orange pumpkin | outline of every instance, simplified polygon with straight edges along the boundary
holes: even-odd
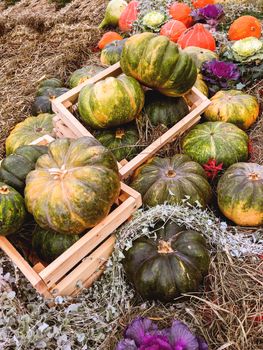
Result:
[[[208,5],[212,5],[215,4],[215,0],[192,0],[192,3],[195,8],[202,8]]]
[[[106,32],[102,37],[99,42],[98,45],[99,48],[102,49],[107,45],[112,42],[116,40],[120,40],[124,39],[117,33],[112,31],[108,32]]]
[[[193,46],[211,50],[211,51],[215,51],[216,49],[216,45],[215,40],[212,35],[203,25],[198,23],[193,26],[182,33],[177,42],[183,49],[189,46]]]
[[[178,42],[177,41],[182,33],[187,29],[185,25],[181,22],[177,20],[171,20],[169,21],[161,27],[160,34],[168,37],[171,41],[176,42]]]
[[[190,17],[191,9],[188,5],[187,5],[183,3],[179,3],[175,2],[169,9],[169,13],[172,18],[181,22],[185,24],[186,27],[190,27],[193,22],[193,20],[191,16]]]
[[[138,17],[138,10],[139,2],[134,0],[132,1],[131,1],[121,14],[119,21],[119,27],[122,32],[129,32],[132,28],[133,23]]]
[[[243,39],[249,37],[253,37],[260,38],[262,28],[260,23],[258,19],[252,16],[242,16],[235,20],[230,27],[229,31],[228,32],[228,36],[231,41]]]

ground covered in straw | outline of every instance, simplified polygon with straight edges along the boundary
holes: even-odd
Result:
[[[45,303],[32,289],[14,266],[1,255],[0,278],[0,349],[67,349],[104,349],[113,349],[127,323],[138,315],[150,317],[159,322],[160,326],[167,326],[173,318],[178,318],[186,322],[198,333],[204,336],[209,343],[211,350],[259,350],[263,349],[263,324],[260,318],[263,308],[263,265],[258,257],[235,258],[226,252],[215,251],[207,280],[207,289],[201,293],[181,298],[175,305],[146,304],[137,299],[132,306],[128,301],[118,309],[118,317],[109,316],[105,318],[104,311],[97,302],[97,313],[92,313],[87,299],[91,291],[82,294],[77,300],[57,300],[57,305],[49,310]],[[4,1],[0,2],[0,136],[0,159],[4,154],[4,140],[15,124],[29,115],[30,105],[33,99],[38,80],[45,76],[54,76],[62,78],[64,82],[73,70],[91,62],[98,61],[98,56],[94,51],[101,33],[96,27],[103,15],[106,0],[74,0],[64,8],[57,10],[55,5],[45,0],[22,0],[13,7],[5,8]],[[250,131],[253,149],[251,160],[263,164],[263,117]],[[263,81],[249,88],[251,93],[256,94],[262,103],[263,97]],[[257,243],[263,230],[258,230],[254,235]],[[110,287],[110,282],[105,275],[105,286]],[[96,287],[93,291],[99,301],[100,295],[96,295]],[[91,329],[91,324],[97,324],[97,328]],[[94,340],[89,344],[87,337]],[[234,14],[237,8],[231,7]]]

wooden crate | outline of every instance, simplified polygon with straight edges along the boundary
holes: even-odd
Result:
[[[194,86],[189,93],[185,95],[185,97],[190,108],[189,114],[182,119],[130,161],[128,162],[119,162],[120,174],[123,179],[127,178],[138,166],[142,164],[155,154],[164,146],[168,143],[172,142],[180,135],[200,121],[200,114],[207,108],[211,101],[197,89]],[[52,107],[56,115],[54,122],[55,131],[59,137],[68,137],[77,138],[83,136],[93,136],[72,113],[77,101],[81,89],[88,84],[97,82],[110,76],[114,76],[115,77],[122,73],[122,71],[119,63],[116,64],[106,69],[90,79],[86,81],[62,95],[52,101]]]
[[[102,274],[107,260],[111,254],[115,243],[115,237],[113,232],[131,216],[142,204],[142,200],[140,194],[123,183],[121,183],[121,192],[115,204],[116,208],[111,211],[109,215],[96,226],[90,230],[72,246],[54,261],[47,265],[34,256],[34,265],[31,266],[21,255],[10,242],[7,237],[0,236],[0,248],[8,255],[11,260],[21,271],[36,290],[46,298],[53,298],[57,296],[70,295],[77,295],[82,288],[87,288]],[[33,142],[33,144],[44,145],[54,140],[51,136],[44,136]]]

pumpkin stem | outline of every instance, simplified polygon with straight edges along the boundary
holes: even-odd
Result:
[[[260,180],[260,175],[257,173],[253,172],[249,174],[249,179],[253,181],[257,181]]]
[[[7,186],[3,186],[1,187],[0,188],[0,194],[9,194],[10,190],[9,189]]]
[[[172,178],[176,176],[176,172],[172,169],[170,169],[166,172],[166,176]]]
[[[161,254],[166,254],[173,253],[174,251],[171,245],[171,243],[163,240],[160,240],[158,243],[158,253]]]
[[[118,139],[122,139],[122,138],[125,134],[125,133],[124,129],[120,129],[122,128],[116,130],[115,138]]]
[[[50,176],[51,175],[53,175],[55,180],[59,179],[63,179],[64,177],[68,172],[68,170],[66,170],[64,165],[62,165],[61,169],[57,168],[53,168],[49,169]]]

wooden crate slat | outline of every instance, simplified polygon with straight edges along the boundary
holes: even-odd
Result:
[[[100,274],[103,272],[102,267],[106,262],[108,257],[113,250],[115,242],[115,238],[113,235],[103,243],[80,264],[69,274],[60,282],[59,282],[51,292],[54,297],[59,295],[63,296],[64,295],[69,295],[73,294],[76,287],[77,282],[80,280],[84,288],[85,284],[85,281],[90,278],[93,274],[97,272],[96,277]]]

